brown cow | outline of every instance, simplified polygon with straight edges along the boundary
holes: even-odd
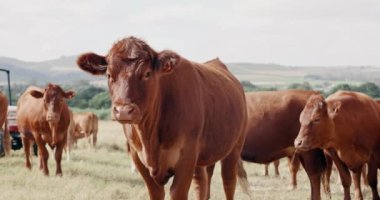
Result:
[[[294,142],[299,130],[300,126],[298,122],[299,116],[308,98],[317,92],[312,91],[292,90],[285,90],[281,91],[271,91],[246,93],[247,110],[248,114],[247,127],[247,134],[246,139],[241,156],[245,161],[259,163],[266,163],[271,162],[283,157],[293,157],[289,163],[289,167],[291,174],[291,183],[294,189],[296,186],[296,174],[299,168],[299,161],[303,166],[311,182],[311,199],[315,200],[320,198],[320,186],[321,174],[325,168],[325,158],[322,150],[314,150],[303,153],[295,153]]]
[[[4,128],[4,135],[3,142],[2,146],[4,147],[5,155],[9,155],[10,153],[10,137],[8,129],[7,121],[8,105],[8,101],[6,96],[0,91],[0,128],[1,130],[3,126]]]
[[[193,178],[198,199],[207,199],[210,180],[207,174],[207,166],[211,166],[221,159],[221,164],[224,189],[227,200],[234,199],[238,163],[245,136],[244,131],[246,120],[246,109],[243,89],[239,82],[219,59],[215,59],[202,64],[190,61],[171,51],[156,52],[142,40],[132,37],[121,40],[114,44],[106,57],[90,53],[80,56],[77,62],[80,68],[95,75],[107,75],[110,93],[113,105],[113,113],[116,119],[126,127],[131,155],[148,188],[151,199],[165,199],[164,186],[171,176],[175,176],[170,191],[171,199],[184,200],[188,198],[188,191]]]
[[[35,141],[38,147],[40,162],[40,167],[45,175],[49,174],[47,162],[49,155],[45,145],[48,144],[53,149],[55,148],[56,171],[56,175],[62,175],[61,163],[62,151],[66,143],[68,127],[70,122],[70,116],[68,107],[64,100],[72,98],[75,93],[71,91],[67,92],[63,91],[58,85],[48,84],[46,88],[42,89],[33,86],[29,87],[19,99],[17,103],[18,110],[17,113],[17,124],[22,137],[26,159],[26,167],[31,170],[30,155],[30,140]]]
[[[339,91],[329,96],[326,100],[320,95],[315,95],[310,98],[300,116],[301,127],[299,131],[299,134],[294,142],[297,149],[302,150],[309,150],[315,148],[322,148],[328,150],[332,155],[333,160],[341,174],[342,181],[345,191],[345,199],[349,199],[349,185],[351,181],[350,175],[347,170],[347,168],[352,172],[355,188],[355,199],[363,199],[360,187],[360,177],[362,166],[368,162],[368,182],[372,190],[373,199],[380,199],[377,190],[377,170],[380,166],[380,108],[374,100],[368,96],[357,92]]]
[[[98,117],[92,112],[87,112],[83,113],[74,113],[73,117],[75,125],[74,130],[74,134],[71,140],[71,144],[77,143],[77,140],[83,138],[87,138],[90,146],[95,147],[97,142],[98,124]]]

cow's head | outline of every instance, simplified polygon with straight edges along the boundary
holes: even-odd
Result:
[[[308,100],[303,110],[300,115],[300,121],[301,127],[298,135],[294,142],[295,147],[300,150],[308,150],[316,148],[323,148],[330,142],[331,138],[331,132],[333,124],[329,116],[328,111],[327,104],[324,99],[322,95],[312,95]]]
[[[43,91],[35,90],[30,91],[30,94],[35,98],[42,98],[43,100],[44,109],[46,112],[46,119],[48,122],[52,122],[54,123],[59,121],[60,119],[61,112],[64,104],[64,99],[71,99],[76,94],[72,91],[65,92],[57,85],[52,84],[48,84],[46,88]]]
[[[95,75],[106,75],[108,79],[108,84],[112,102],[112,111],[115,119],[122,123],[139,123],[151,107],[154,107],[158,95],[159,79],[163,74],[168,74],[174,70],[180,60],[180,56],[173,52],[169,51],[156,52],[143,41],[134,37],[131,37],[121,40],[114,44],[107,56],[102,56],[92,53],[83,54],[78,58],[77,63],[81,69]]]

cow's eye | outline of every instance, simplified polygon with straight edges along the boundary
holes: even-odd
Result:
[[[313,120],[313,122],[314,124],[318,124],[320,122],[320,118],[317,118]]]
[[[145,72],[143,77],[146,79],[149,79],[151,76],[151,71],[146,71],[148,72]]]
[[[114,82],[114,81],[110,74],[108,72],[106,76],[107,76],[108,81],[113,82]]]

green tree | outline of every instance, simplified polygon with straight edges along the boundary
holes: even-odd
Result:
[[[102,92],[96,95],[89,101],[88,106],[88,107],[96,109],[103,109],[110,108],[111,106],[111,100],[110,100],[108,92],[104,91],[106,92]]]
[[[68,105],[72,107],[87,108],[89,105],[89,101],[94,97],[100,93],[101,93],[105,91],[105,89],[99,87],[91,86],[87,86],[89,87],[81,88],[79,89],[73,99],[72,99],[68,101]]]
[[[243,80],[242,82],[241,80],[241,83],[245,92],[253,91],[257,90],[257,86],[253,85],[250,81]]]
[[[345,84],[339,84],[333,87],[327,94],[329,95],[334,93],[340,90],[351,91],[355,91],[355,86],[353,85],[348,84],[344,83]]]
[[[375,84],[371,82],[368,82],[364,83],[357,87],[357,91],[364,93],[372,97],[380,97],[380,88]]]
[[[301,83],[294,83],[288,86],[288,89],[292,89],[303,90],[311,90],[313,89],[310,84],[309,82],[305,82]]]

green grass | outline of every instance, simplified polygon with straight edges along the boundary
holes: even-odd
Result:
[[[0,158],[0,199],[9,200],[61,200],[80,200],[84,199],[95,200],[108,200],[121,199],[144,200],[148,199],[148,193],[139,174],[133,174],[130,170],[130,166],[131,162],[125,151],[125,138],[122,132],[122,128],[117,122],[107,121],[100,121],[98,139],[98,147],[94,150],[88,149],[86,140],[79,141],[78,148],[73,150],[73,159],[69,162],[65,160],[66,156],[64,155],[62,163],[63,173],[63,177],[57,177],[54,175],[55,171],[55,162],[50,152],[49,164],[50,176],[46,178],[38,168],[37,157],[33,158],[31,172],[24,167],[24,156],[23,151],[12,152],[12,156]],[[253,198],[260,200],[300,200],[309,199],[310,195],[310,186],[304,170],[300,171],[298,177],[298,189],[294,191],[288,190],[290,181],[286,160],[282,160],[280,167],[281,176],[277,177],[273,176],[273,165],[270,166],[270,176],[265,178],[263,165],[245,163],[245,167],[248,173],[253,192]],[[212,182],[211,195],[213,200],[225,199],[220,173],[220,168],[218,164]],[[343,195],[340,186],[336,179],[337,175],[334,173],[332,179],[332,190],[333,194],[332,199],[342,199]],[[248,198],[238,186],[235,197],[239,200],[247,200]],[[370,191],[367,187],[364,191],[364,199],[370,199]],[[189,199],[195,199],[194,192],[190,190]],[[327,199],[323,193],[321,199]],[[165,188],[168,189],[170,181]],[[168,194],[166,199],[169,199]]]

